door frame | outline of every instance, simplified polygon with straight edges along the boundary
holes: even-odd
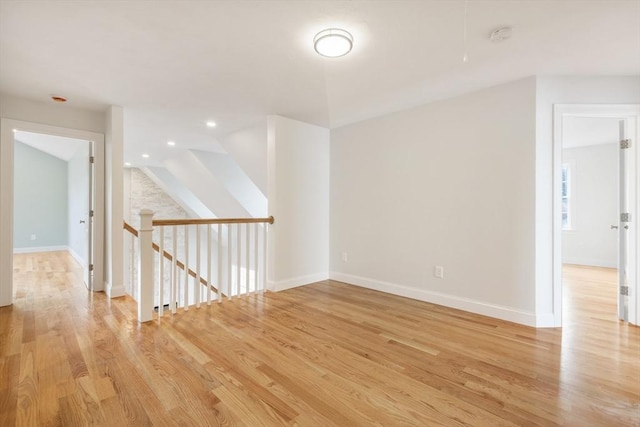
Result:
[[[564,117],[595,117],[624,119],[631,124],[628,130],[632,145],[628,157],[628,166],[631,170],[629,183],[630,197],[629,204],[632,215],[632,221],[630,227],[629,261],[634,263],[632,275],[629,279],[629,323],[640,324],[640,296],[638,290],[638,260],[640,234],[638,224],[638,216],[640,212],[640,198],[637,194],[640,187],[640,150],[638,146],[640,142],[640,104],[554,104],[553,109],[553,292],[554,326],[558,327],[562,326],[562,217],[561,209],[562,155],[562,130]]]
[[[95,164],[94,189],[94,235],[92,240],[94,265],[93,278],[93,291],[103,291],[104,275],[104,235],[105,195],[104,191],[105,175],[105,139],[104,134],[93,132],[17,120],[0,118],[0,200],[2,207],[0,211],[0,306],[13,304],[14,291],[13,284],[13,199],[14,189],[13,185],[14,177],[14,130],[45,134],[85,140],[94,142]]]

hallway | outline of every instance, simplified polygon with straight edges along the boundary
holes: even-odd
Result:
[[[0,308],[0,425],[106,425],[191,425],[387,425],[471,425],[475,426],[530,425],[632,426],[640,424],[640,328],[619,323],[615,317],[615,278],[609,270],[565,267],[565,329],[534,329],[490,318],[329,281],[281,292],[252,296],[181,313],[142,325],[136,322],[134,302],[129,298],[108,301],[103,293],[89,294],[83,284],[81,270],[65,252],[15,255],[16,302],[12,307]]]

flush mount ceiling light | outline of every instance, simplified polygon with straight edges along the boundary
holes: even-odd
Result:
[[[52,95],[51,98],[54,102],[62,103],[67,102],[67,99],[65,97],[57,95]]]
[[[353,38],[351,34],[345,30],[334,28],[333,28],[320,31],[314,38],[314,49],[319,55],[331,58],[341,57],[347,54],[352,50],[353,44]]]
[[[170,146],[174,146],[177,144],[173,141],[169,141],[166,143]]]
[[[216,123],[213,121],[207,121],[206,123],[207,127],[214,128],[212,127],[216,127]]]
[[[149,158],[150,157],[149,154],[145,154],[147,153],[141,155],[143,156],[141,157],[145,158]]]

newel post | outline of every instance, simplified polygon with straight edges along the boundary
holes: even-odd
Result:
[[[154,212],[148,209],[143,209],[139,211],[140,219],[139,242],[138,277],[138,318],[139,322],[146,322],[152,320],[153,316],[154,290],[153,291],[154,258],[152,236],[153,229],[152,220]]]

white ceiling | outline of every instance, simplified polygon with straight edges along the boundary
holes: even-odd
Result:
[[[47,102],[50,94],[62,94],[70,100],[66,105],[103,111],[111,103],[125,107],[125,156],[130,160],[149,150],[157,161],[171,154],[165,142],[174,139],[179,147],[222,151],[216,138],[261,121],[268,114],[278,114],[331,128],[527,76],[539,74],[568,75],[640,75],[640,1],[546,1],[470,0],[468,8],[468,63],[462,63],[464,0],[432,1],[102,1],[0,1],[0,6],[0,91]],[[326,27],[342,27],[354,35],[354,50],[344,58],[328,59],[314,53],[311,38]],[[488,33],[502,25],[514,26],[513,38],[501,43],[489,42]],[[220,126],[208,130],[203,122],[213,118]]]
[[[14,134],[14,139],[65,161],[71,160],[78,150],[82,148],[88,141],[77,139],[43,134],[21,131],[16,131]]]
[[[562,121],[562,144],[563,148],[573,148],[612,143],[616,143],[620,140],[619,129],[619,119],[615,118],[581,117],[564,117]]]

